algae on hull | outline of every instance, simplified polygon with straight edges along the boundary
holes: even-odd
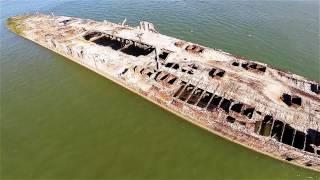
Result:
[[[30,16],[16,16],[14,17],[9,17],[6,21],[6,25],[8,28],[9,29],[19,35],[23,35],[23,30],[24,32],[25,26],[23,25],[23,21],[29,17]]]

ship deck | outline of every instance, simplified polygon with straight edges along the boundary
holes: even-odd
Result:
[[[232,55],[221,50],[206,47],[160,34],[151,23],[143,22],[137,27],[133,27],[123,24],[117,24],[106,21],[100,22],[92,20],[61,16],[38,14],[34,15],[19,16],[11,18],[17,23],[15,28],[21,29],[21,35],[33,41],[59,53],[115,81],[173,112],[196,124],[227,138],[251,148],[287,161],[320,171],[320,87],[319,83],[291,73],[274,68],[268,65]]]

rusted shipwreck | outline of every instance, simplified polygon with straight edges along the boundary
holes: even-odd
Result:
[[[244,59],[219,50],[206,47],[160,34],[151,23],[143,22],[137,27],[131,27],[123,23],[117,24],[106,21],[100,22],[92,20],[61,16],[38,14],[10,17],[6,23],[10,29],[18,34],[70,59],[98,73],[170,111],[190,122],[227,139],[270,156],[293,164],[320,171],[320,86],[319,82],[309,80],[294,74],[275,69],[265,64]]]

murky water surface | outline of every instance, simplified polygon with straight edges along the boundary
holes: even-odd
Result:
[[[121,22],[126,17],[130,25],[137,25],[140,19],[153,22],[161,33],[215,48],[219,48],[237,55],[260,61],[316,80],[320,81],[319,36],[319,1],[232,1],[156,0],[144,1],[140,0],[108,1],[89,0],[63,1],[38,1],[34,0],[8,1],[1,0],[0,50],[1,84],[1,155],[0,164],[2,177],[6,178],[69,179],[74,178],[151,179],[318,179],[319,174],[280,162],[251,151],[215,136],[167,112],[100,76],[48,50],[8,32],[4,25],[5,19],[12,15],[36,11],[101,20],[106,19],[115,22]]]

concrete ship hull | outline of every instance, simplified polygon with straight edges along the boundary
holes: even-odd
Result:
[[[300,166],[320,172],[320,86],[318,82],[308,80],[300,76],[272,68],[264,64],[244,59],[216,49],[212,49],[188,42],[163,35],[157,32],[153,25],[147,22],[141,22],[140,26],[133,28],[124,24],[115,24],[107,21],[99,22],[91,20],[61,16],[36,14],[12,17],[8,19],[7,24],[12,31],[77,63],[111,80],[190,122],[224,138],[269,156]]]

